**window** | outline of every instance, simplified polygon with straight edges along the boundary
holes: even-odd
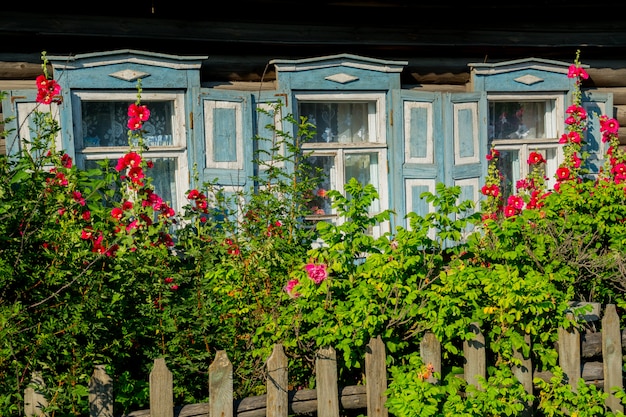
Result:
[[[387,147],[385,134],[384,105],[384,94],[301,94],[296,96],[299,114],[316,126],[316,134],[311,141],[303,145],[304,150],[311,153],[310,160],[315,167],[321,168],[325,175],[321,189],[326,190],[334,189],[345,195],[344,185],[355,177],[362,185],[371,184],[377,189],[380,198],[370,208],[370,213],[377,213],[387,208]],[[314,213],[310,220],[321,221],[342,222],[332,208],[328,199],[323,197],[323,193],[319,193],[312,205]],[[369,231],[377,237],[384,231],[378,229]]]
[[[147,105],[150,111],[150,119],[143,124],[145,145],[149,148],[143,151],[143,157],[154,164],[149,173],[156,192],[176,210],[180,211],[184,202],[184,192],[188,189],[186,146],[183,99],[183,93],[151,93],[143,91],[141,97],[142,104]],[[98,92],[74,92],[74,119],[81,121],[75,125],[77,164],[87,169],[97,167],[97,161],[109,160],[113,167],[118,159],[129,150],[128,133],[128,106],[136,100],[136,93]]]
[[[558,142],[563,131],[562,124],[557,122],[563,120],[563,100],[561,95],[489,95],[488,99],[489,103],[489,124],[488,128],[489,146],[494,146],[501,153],[498,161],[500,171],[503,176],[504,195],[509,195],[515,192],[516,182],[529,175],[529,166],[527,162],[531,152],[540,152],[547,162],[541,167],[547,179],[546,184],[550,189],[555,183],[555,173],[562,160],[562,149]]]

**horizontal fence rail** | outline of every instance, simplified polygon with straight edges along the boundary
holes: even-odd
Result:
[[[367,410],[367,417],[389,417],[385,405],[387,384],[386,349],[381,337],[371,338],[364,353],[366,385],[339,387],[335,348],[326,347],[319,350],[315,360],[316,389],[288,390],[288,360],[282,345],[276,344],[267,362],[266,394],[237,400],[233,399],[233,367],[225,351],[218,351],[209,369],[209,402],[175,407],[173,399],[173,377],[163,357],[155,359],[149,378],[150,409],[135,411],[121,417],[286,417],[290,415],[317,413],[320,417],[339,417],[341,410]],[[607,405],[613,412],[624,411],[623,405],[611,390],[615,388],[623,389],[623,348],[626,344],[626,330],[622,332],[615,305],[605,305],[600,332],[585,333],[582,338],[576,329],[559,329],[558,340],[559,364],[574,390],[579,377],[602,388],[609,394]],[[114,417],[113,383],[102,365],[96,365],[89,384],[90,417]],[[472,324],[470,329],[476,337],[464,343],[463,352],[465,363],[463,376],[468,383],[476,385],[479,376],[487,377],[486,343],[478,325]],[[48,402],[43,394],[44,382],[41,374],[36,372],[31,377],[31,383],[24,393],[25,416],[42,417]],[[441,345],[432,333],[425,333],[420,348],[423,363],[431,363],[435,372],[441,373]],[[528,393],[533,392],[533,379],[537,377],[547,380],[552,376],[548,373],[532,372],[531,360],[520,356],[523,364],[513,371]],[[600,306],[596,305],[591,320],[600,320]],[[438,382],[431,376],[429,382]]]

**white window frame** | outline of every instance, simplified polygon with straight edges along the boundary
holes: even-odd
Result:
[[[164,101],[173,102],[174,119],[172,123],[173,144],[164,146],[150,146],[148,150],[142,150],[143,157],[147,159],[164,158],[171,158],[176,160],[176,170],[174,174],[174,181],[176,188],[176,212],[180,213],[186,202],[185,194],[189,187],[189,176],[186,133],[184,91],[160,92],[152,92],[144,90],[141,94],[141,102],[149,106],[149,102]],[[76,147],[75,152],[78,166],[84,168],[87,161],[103,160],[107,159],[115,161],[128,152],[130,146],[91,146],[87,147],[83,146],[82,121],[82,101],[136,102],[137,98],[137,92],[115,91],[98,91],[82,90],[72,92]]]
[[[563,161],[563,148],[559,141],[565,130],[564,119],[564,95],[561,93],[547,93],[539,94],[535,93],[497,94],[493,93],[487,95],[488,107],[495,101],[512,102],[521,102],[528,101],[532,102],[543,101],[553,101],[554,105],[551,111],[545,115],[546,131],[546,138],[515,139],[489,138],[489,147],[493,146],[498,150],[518,151],[520,163],[520,179],[526,178],[529,173],[528,158],[531,152],[549,149],[556,149],[555,159],[547,163],[553,167],[546,166],[546,175],[548,179],[546,186],[551,189],[556,183],[555,178],[556,170]]]
[[[335,186],[335,190],[345,195],[345,177],[344,162],[346,155],[357,154],[376,153],[378,157],[378,184],[374,184],[379,195],[379,199],[374,203],[378,206],[375,214],[388,209],[388,189],[389,185],[387,152],[388,148],[386,133],[386,105],[384,93],[365,93],[343,92],[339,93],[299,93],[295,94],[296,103],[307,103],[316,102],[320,103],[353,102],[365,102],[374,104],[374,111],[368,115],[369,141],[356,143],[307,143],[302,145],[303,150],[316,156],[335,157],[335,177],[329,179]],[[339,225],[346,220],[339,217],[334,214],[313,215],[309,218],[314,221],[333,221]],[[373,236],[377,237],[390,230],[389,222],[385,222],[376,227],[372,232]]]

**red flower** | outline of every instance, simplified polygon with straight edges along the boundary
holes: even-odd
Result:
[[[131,118],[137,118],[141,122],[149,120],[150,112],[146,105],[137,105],[136,103],[132,103],[128,109],[128,116]]]
[[[59,102],[62,100],[59,96],[61,89],[60,85],[54,80],[47,79],[45,75],[39,75],[36,80],[38,90],[36,100],[39,103],[46,104],[50,104],[54,101]]]
[[[142,126],[142,121],[137,117],[133,117],[135,118],[130,118],[128,122],[127,127],[131,130],[135,131],[136,130],[140,130]]]
[[[557,169],[556,174],[558,180],[561,181],[566,180],[570,178],[570,172],[569,168],[565,167],[561,167]]]
[[[529,156],[528,163],[530,165],[540,164],[546,162],[542,154],[538,152],[531,152]]]
[[[72,166],[72,158],[66,153],[62,155],[61,160],[62,166],[68,169],[70,169]]]
[[[320,284],[323,281],[328,278],[328,273],[326,264],[318,264],[310,263],[305,265],[305,268],[310,279],[312,279],[316,284]]]
[[[123,216],[123,212],[121,208],[117,207],[116,207],[111,210],[111,215],[114,219],[120,221]]]

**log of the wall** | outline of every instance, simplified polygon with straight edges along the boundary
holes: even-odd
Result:
[[[89,383],[89,413],[90,417],[114,417],[114,403],[112,378],[106,373],[104,365],[96,365]]]
[[[267,379],[267,417],[285,417],[288,413],[288,362],[282,344],[275,345],[271,354],[267,361],[268,378]]]
[[[173,417],[173,377],[171,372],[167,367],[164,358],[156,358],[154,362],[153,368],[149,376],[150,403],[151,417]]]
[[[232,364],[228,358],[225,350],[218,350],[214,360],[209,367],[209,407],[211,416],[228,417],[233,417],[233,373]]]
[[[385,394],[387,386],[386,349],[381,337],[379,336],[375,338],[371,338],[367,347],[365,355],[366,388],[367,392],[367,417],[388,417],[388,411],[385,405],[387,398]]]
[[[300,414],[314,414],[317,410],[317,397],[316,390],[312,389],[304,389],[289,392],[289,415]],[[341,408],[345,410],[366,410],[366,387],[363,385],[352,386],[344,387],[339,390],[340,402]],[[236,417],[266,417],[266,411],[267,395],[261,395],[259,396],[247,397],[235,402]],[[175,417],[209,417],[209,403],[197,403],[175,408]],[[122,416],[123,417],[150,417],[150,409],[138,410]]]
[[[441,344],[432,332],[426,332],[424,335],[420,344],[420,355],[424,364],[427,365],[431,365],[434,372],[440,375],[442,370],[441,355]],[[437,383],[438,379],[432,373],[427,380],[429,383]]]
[[[316,364],[315,362],[316,376],[317,406],[317,415],[327,417],[339,417],[338,377],[337,369],[336,353],[334,347],[327,347],[319,350],[316,356]]]
[[[623,362],[621,341],[620,328],[620,321],[614,304],[608,304],[605,309],[604,316],[602,320],[602,348],[604,379],[604,391],[610,394],[607,400],[607,404],[613,412],[623,412],[624,408],[620,401],[615,395],[614,389],[621,390],[623,387],[623,379],[622,372]]]
[[[576,385],[581,375],[580,335],[578,331],[574,326],[570,326],[568,329],[562,328],[558,328],[558,348],[559,364],[565,376],[568,383],[576,390]],[[573,321],[573,314],[568,312],[568,318]]]
[[[477,323],[472,323],[469,329],[474,335],[474,339],[463,342],[464,361],[464,376],[467,383],[475,386],[480,389],[482,388],[478,381],[478,377],[486,378],[486,354],[485,339]]]
[[[589,77],[588,83],[598,87],[624,87],[626,83],[626,69],[622,68],[588,68],[587,70]]]

